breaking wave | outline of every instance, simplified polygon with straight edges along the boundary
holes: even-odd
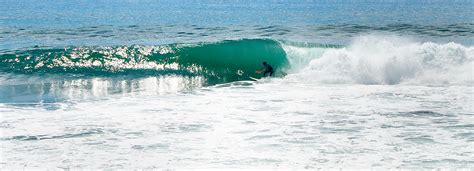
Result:
[[[193,78],[197,77],[205,79],[204,85],[209,85],[244,80],[248,80],[249,76],[258,78],[262,75],[254,73],[259,68],[262,61],[267,61],[277,69],[277,76],[283,76],[288,73],[285,79],[333,84],[403,84],[426,85],[473,85],[474,47],[462,45],[454,42],[449,43],[419,42],[397,36],[368,35],[356,38],[347,46],[310,43],[303,43],[265,39],[247,39],[191,44],[172,44],[153,46],[141,46],[137,45],[129,46],[101,47],[70,47],[62,49],[33,49],[0,55],[0,72],[26,74],[58,74],[90,76],[108,76],[125,75],[138,78],[153,76],[163,76],[170,75]]]
[[[444,44],[429,42],[418,42],[395,36],[384,36],[370,35],[356,38],[350,45],[342,48],[331,48],[327,49],[315,48],[287,47],[285,48],[292,63],[300,64],[305,62],[309,63],[301,69],[288,76],[288,79],[294,79],[305,81],[328,83],[359,84],[404,84],[427,85],[474,85],[473,77],[474,55],[474,46],[467,47],[453,42]]]

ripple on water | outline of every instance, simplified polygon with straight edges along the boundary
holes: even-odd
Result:
[[[253,136],[249,138],[245,139],[248,140],[253,140],[268,139],[278,137],[281,135],[273,134],[269,134],[271,135],[259,135]]]
[[[459,125],[447,126],[444,128],[460,129],[458,128],[469,129],[474,129],[474,124],[461,124]]]
[[[361,128],[335,128],[327,127],[324,127],[320,128],[321,133],[326,134],[330,134],[347,133],[354,133],[359,132],[359,129]]]
[[[212,126],[206,124],[198,123],[187,124],[185,123],[166,123],[160,127],[162,131],[163,132],[178,133],[197,132],[202,132],[212,128]]]
[[[432,138],[431,136],[423,135],[425,136],[412,137],[403,139],[406,141],[409,141],[417,143],[435,143],[435,142]]]
[[[77,133],[70,133],[59,135],[19,135],[6,138],[2,138],[2,140],[11,141],[11,140],[26,141],[42,140],[51,139],[56,139],[75,138],[89,136],[96,134],[102,134],[104,130],[100,129],[91,129],[83,132]]]
[[[385,113],[381,114],[381,115],[389,117],[411,117],[415,118],[432,117],[454,117],[454,115],[448,114],[439,113],[428,110],[417,110],[415,111],[402,112],[392,113]]]
[[[422,166],[422,167],[427,169],[442,168],[447,165],[449,164],[451,166],[455,166],[458,168],[469,168],[470,165],[474,164],[474,161],[465,160],[447,159],[436,160],[430,159],[427,159],[423,160],[415,160],[403,161],[403,163],[406,163],[401,167],[406,168],[416,168],[416,166]]]
[[[158,143],[154,143],[156,144],[142,145],[134,145],[131,147],[132,149],[141,150],[152,150],[159,149],[164,150],[169,148],[169,145],[168,144]]]
[[[452,136],[452,138],[458,139],[465,140],[468,142],[474,142],[474,132],[465,132],[463,133],[458,133]]]

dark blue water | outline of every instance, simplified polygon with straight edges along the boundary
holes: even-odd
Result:
[[[400,24],[442,25],[449,24],[467,23],[472,22],[472,1],[439,1],[428,0],[402,1],[371,1],[357,0],[353,1],[323,0],[301,0],[297,1],[277,0],[259,0],[255,1],[247,0],[192,0],[162,1],[140,0],[105,0],[93,1],[89,0],[81,1],[74,0],[68,1],[62,1],[42,0],[38,1],[18,0],[4,0],[1,5],[2,25],[7,26],[59,28],[71,28],[86,26],[115,25],[113,26],[144,25],[192,25],[192,24],[209,26],[236,25],[315,25],[346,24],[375,25]]]
[[[195,1],[180,0],[176,1],[123,0],[119,1],[108,0],[94,1],[64,1],[42,0],[37,1],[19,0],[3,0],[0,4],[0,52],[21,48],[40,47],[55,47],[93,45],[122,45],[137,44],[152,45],[182,42],[208,42],[230,39],[255,38],[268,38],[299,42],[307,42],[341,44],[346,44],[352,37],[364,34],[378,33],[408,36],[430,41],[449,42],[456,42],[464,44],[472,44],[472,38],[474,34],[473,15],[473,1],[468,0],[460,1],[430,1],[426,0],[408,1],[365,1],[361,0],[347,1],[328,1],[318,0],[294,1],[278,0],[266,1],[234,0],[212,1],[203,0]]]

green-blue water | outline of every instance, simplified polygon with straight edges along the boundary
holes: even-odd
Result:
[[[131,46],[97,47],[68,47],[61,49],[42,49],[44,48],[20,51],[16,51],[10,54],[4,54],[0,56],[0,72],[23,74],[74,74],[77,76],[104,76],[131,75],[137,77],[155,76],[164,75],[177,75],[191,77],[203,77],[207,80],[205,85],[210,85],[241,80],[248,80],[250,76],[259,78],[261,74],[256,74],[255,71],[261,69],[261,61],[266,61],[274,66],[277,71],[275,75],[281,75],[281,72],[289,67],[285,52],[277,41],[262,39],[244,39],[242,40],[229,40],[212,43],[186,44],[172,44],[156,46],[141,46],[137,45]]]

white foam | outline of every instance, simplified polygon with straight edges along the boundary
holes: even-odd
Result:
[[[474,55],[474,46],[467,47],[456,43],[451,43],[441,44],[430,42],[418,42],[395,36],[391,36],[370,35],[356,38],[350,45],[344,48],[336,49],[328,49],[322,52],[320,56],[314,55],[315,48],[307,48],[306,51],[300,48],[297,53],[292,48],[285,48],[291,60],[298,53],[302,59],[312,58],[308,64],[300,71],[288,76],[288,79],[296,79],[304,81],[327,83],[387,84],[453,85],[474,85],[473,77]]]

